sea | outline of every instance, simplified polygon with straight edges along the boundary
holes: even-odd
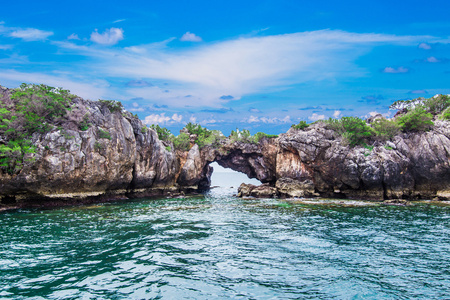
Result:
[[[152,199],[140,199],[46,209],[17,209],[0,213],[0,299],[450,299],[450,206],[448,202],[426,201],[414,202],[409,206],[389,206],[367,201],[335,199],[243,199],[235,196],[239,183],[248,179],[231,172],[213,172],[213,189],[199,196]]]

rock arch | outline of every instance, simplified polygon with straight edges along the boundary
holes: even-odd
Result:
[[[218,147],[207,146],[201,149],[196,144],[191,148],[186,157],[181,162],[182,168],[179,176],[177,182],[180,186],[193,187],[197,186],[199,190],[205,190],[209,188],[211,183],[210,179],[213,169],[209,166],[213,162],[217,162],[220,166],[234,170],[245,174],[250,178],[255,178],[264,183],[276,184],[276,168],[277,148],[273,139],[262,139],[259,144],[243,143],[238,142],[226,144]]]

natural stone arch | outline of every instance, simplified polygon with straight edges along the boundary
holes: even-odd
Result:
[[[273,139],[263,139],[257,144],[245,143],[237,142],[223,145],[220,147],[207,146],[201,149],[195,144],[188,153],[185,160],[180,164],[183,165],[177,181],[180,186],[197,186],[199,190],[205,190],[209,188],[211,183],[210,178],[213,170],[209,165],[213,162],[217,162],[220,166],[234,170],[245,174],[250,178],[255,178],[264,183],[276,184],[276,163],[277,149]]]

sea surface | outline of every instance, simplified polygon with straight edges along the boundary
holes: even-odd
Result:
[[[233,196],[238,187],[225,184],[202,196],[182,198],[146,199],[51,209],[14,210],[0,213],[0,299],[450,299],[450,204],[436,202],[418,202],[411,206],[386,206],[362,201],[326,200],[241,199]],[[226,173],[222,176],[229,179],[231,175]]]

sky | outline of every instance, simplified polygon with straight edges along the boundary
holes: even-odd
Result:
[[[210,129],[218,129],[227,135],[234,129],[249,129],[253,134],[259,131],[274,134],[285,132],[290,126],[302,120],[312,122],[322,119],[356,116],[364,118],[378,112],[390,118],[395,112],[388,109],[394,101],[450,93],[450,22],[448,18],[450,1],[320,1],[254,0],[202,1],[82,1],[65,1],[8,1],[2,4],[0,15],[0,85],[15,89],[22,83],[41,83],[66,89],[88,100],[109,99],[121,101],[127,110],[137,114],[147,125],[158,124],[168,128],[176,135],[187,122],[198,123]]]

